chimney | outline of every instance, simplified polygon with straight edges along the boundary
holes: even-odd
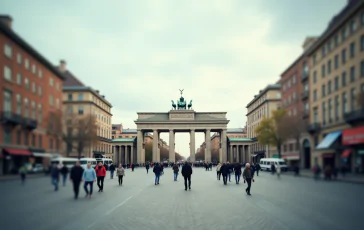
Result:
[[[64,60],[60,60],[60,64],[59,68],[61,72],[65,72],[67,70],[66,65],[66,61]]]
[[[95,92],[99,94],[100,91],[99,90],[95,90],[97,91]]]
[[[105,98],[104,94],[103,96],[102,94],[102,98]]]
[[[12,29],[12,18],[8,15],[0,15],[0,22],[4,24],[10,29]]]

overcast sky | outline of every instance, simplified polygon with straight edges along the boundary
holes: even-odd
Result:
[[[246,105],[260,89],[278,80],[280,75],[302,52],[302,44],[306,36],[320,35],[327,26],[331,18],[346,4],[346,0],[239,0],[235,1],[195,0],[176,1],[170,0],[141,1],[143,0],[110,0],[106,1],[90,0],[64,0],[60,1],[38,0],[1,0],[0,13],[13,16],[13,29],[51,62],[58,64],[60,59],[66,59],[68,69],[84,83],[101,91],[112,104],[113,123],[122,123],[124,127],[135,128],[136,112],[167,112],[171,107],[171,100],[176,100],[179,96],[179,89],[184,89],[184,95],[187,100],[193,100],[193,107],[196,112],[219,111],[227,111],[230,128],[243,127],[246,121]],[[189,155],[189,134],[176,134],[176,150],[185,156]],[[203,134],[196,134],[196,148],[203,142]],[[162,134],[162,138],[168,142],[168,134]]]

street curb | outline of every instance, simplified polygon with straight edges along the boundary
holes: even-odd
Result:
[[[330,181],[336,182],[340,182],[353,184],[357,184],[364,185],[364,181],[347,180],[337,179],[333,179]],[[292,175],[290,176],[297,177],[302,177],[314,179],[313,176],[314,175],[309,175],[299,174],[298,176]],[[324,180],[324,178],[320,177],[320,180]]]
[[[4,176],[0,176],[0,183],[6,181],[14,181],[19,180],[20,182],[20,174],[19,176],[9,177]],[[48,177],[47,175],[41,174],[40,175],[36,175],[28,176],[27,174],[26,180],[31,179],[39,178],[44,177]]]

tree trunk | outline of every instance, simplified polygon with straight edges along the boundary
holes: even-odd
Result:
[[[281,156],[281,144],[278,144],[277,147],[278,157],[280,160]]]

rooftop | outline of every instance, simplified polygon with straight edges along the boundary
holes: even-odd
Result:
[[[119,138],[115,139],[112,139],[111,143],[112,141],[112,143],[117,142],[121,142],[125,143],[126,142],[134,142],[135,140],[135,138]]]
[[[229,138],[228,136],[229,141],[232,142],[252,142],[252,139],[248,138]]]
[[[280,84],[271,84],[267,86],[262,90],[261,89],[258,95],[255,95],[254,99],[247,104],[246,108],[247,108],[260,98],[260,97],[268,91],[271,90],[280,90],[281,86]]]

